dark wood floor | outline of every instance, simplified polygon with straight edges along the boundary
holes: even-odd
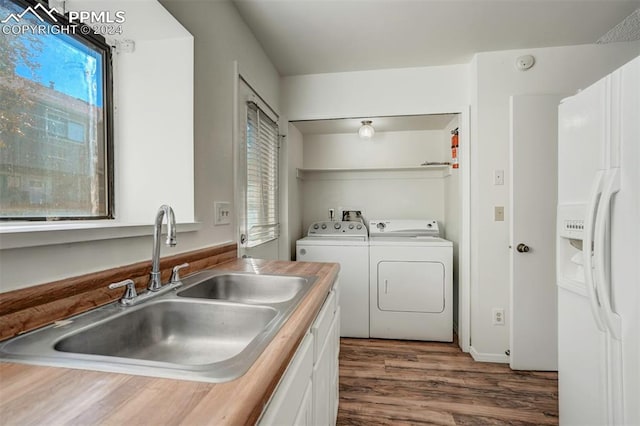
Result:
[[[541,372],[514,372],[505,364],[483,363],[475,362],[469,355],[462,352],[455,343],[445,343],[343,338],[341,342],[340,363],[340,398],[337,424],[342,425],[378,425],[427,424],[450,425],[539,425],[558,424],[558,408],[557,373]]]

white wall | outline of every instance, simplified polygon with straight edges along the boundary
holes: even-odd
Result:
[[[203,222],[203,230],[195,235],[193,244],[202,247],[226,241],[236,241],[235,225],[213,226],[213,201],[234,201],[233,176],[233,99],[236,88],[234,61],[237,61],[240,73],[271,107],[278,108],[279,94],[279,76],[276,70],[230,1],[185,2],[178,0],[162,0],[163,4],[195,37],[195,153],[195,204],[197,220]]]
[[[471,171],[472,215],[471,219],[472,263],[472,344],[475,354],[488,360],[505,361],[504,351],[508,349],[509,339],[509,317],[506,327],[492,326],[491,311],[493,307],[503,307],[508,313],[509,291],[509,229],[510,213],[505,211],[505,222],[493,222],[493,206],[509,206],[509,185],[493,186],[493,169],[509,170],[509,96],[517,94],[574,94],[579,88],[584,88],[640,53],[640,43],[622,43],[606,45],[590,45],[480,53],[475,56],[471,66],[470,97],[472,106],[471,127]],[[533,54],[536,59],[535,67],[523,73],[514,68],[515,59],[522,54]],[[544,167],[542,163],[539,170],[544,173]],[[505,175],[505,184],[510,180]]]
[[[151,143],[155,150],[170,152],[192,136],[190,130],[176,135],[174,115],[182,123],[186,114],[193,126],[193,155],[195,182],[195,219],[203,224],[198,232],[179,233],[176,248],[162,247],[162,255],[168,255],[237,240],[233,225],[213,226],[213,200],[233,201],[232,120],[235,79],[233,62],[237,60],[243,73],[270,104],[278,107],[279,75],[230,1],[186,2],[175,0],[163,1],[163,5],[181,22],[183,28],[153,0],[126,2],[127,7],[150,7],[155,11],[148,15],[150,21],[144,25],[134,20],[134,16],[147,16],[147,13],[128,13],[124,37],[129,28],[145,28],[144,34],[171,34],[165,44],[169,51],[153,51],[153,56],[135,65],[131,61],[126,73],[116,75],[119,84],[129,87],[129,81],[148,80],[152,85],[144,85],[142,93],[122,99],[121,108],[130,112],[120,119],[141,125],[140,130],[129,134],[136,139],[121,142],[126,144]],[[6,291],[135,262],[150,259],[152,240],[150,236],[27,248],[1,250],[0,255],[0,291]],[[169,177],[191,167],[182,157],[188,146],[183,153],[176,156],[175,169],[162,168],[147,161],[147,149],[142,150],[142,155],[134,158],[139,173],[157,173]],[[193,44],[195,52],[194,91],[186,87],[178,97],[174,92],[184,84],[192,66],[188,59],[189,44],[180,47],[181,51],[172,53],[178,39],[186,34],[184,28],[194,36]],[[151,216],[144,212],[140,220],[152,224],[158,204],[149,205]],[[194,93],[194,104],[185,104],[185,93]],[[154,114],[159,110],[163,115],[168,108],[172,111],[172,119]],[[120,181],[126,185],[135,185],[135,177]],[[175,209],[179,218],[184,214],[184,209]],[[139,52],[152,52],[141,44]],[[170,74],[161,79],[156,77],[165,71]],[[192,119],[189,112],[192,107],[196,111]]]
[[[302,215],[303,219],[303,229],[307,229],[312,222],[322,220],[329,220],[328,209],[334,208],[337,216],[340,209],[354,209],[361,210],[366,220],[389,218],[400,219],[422,219],[426,218],[438,220],[441,224],[445,222],[444,205],[444,181],[442,177],[403,177],[396,173],[392,178],[385,172],[371,177],[363,178],[350,178],[343,175],[336,179],[305,179],[303,186],[304,190]]]
[[[446,160],[445,146],[442,140],[442,130],[377,132],[373,138],[369,140],[361,139],[355,131],[353,133],[345,134],[309,134],[304,136],[304,168],[349,168],[382,167],[415,167],[427,161],[441,162]]]
[[[456,112],[468,103],[468,65],[452,65],[449,66],[425,67],[308,75],[284,77],[281,81],[281,105],[284,113],[290,121],[333,118],[404,115]]]
[[[302,221],[304,230],[315,221],[328,219],[328,209],[333,208],[338,216],[341,209],[354,209],[361,210],[366,220],[381,218],[431,218],[443,223],[445,219],[444,194],[445,179],[441,171],[431,172],[378,171],[370,172],[306,173],[304,183]],[[444,161],[446,148],[442,130],[425,131],[411,131],[377,132],[372,140],[363,140],[355,132],[347,134],[309,134],[304,136],[303,149],[304,169],[416,167],[426,161]]]
[[[295,241],[303,236],[304,230],[302,223],[302,208],[304,197],[302,180],[297,179],[296,168],[303,168],[303,136],[297,128],[293,125],[289,123],[287,137],[285,141],[287,160],[286,168],[287,172],[287,235],[283,237],[283,245],[287,245],[285,241],[288,241],[288,251],[280,258],[295,260]]]

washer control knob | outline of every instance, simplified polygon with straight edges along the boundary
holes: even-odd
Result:
[[[385,223],[381,222],[380,222],[376,225],[378,229],[382,231],[386,227]]]
[[[354,225],[352,224],[350,224],[348,228],[350,229],[354,229]]]
[[[341,224],[339,223],[335,223],[334,226],[335,229],[338,230],[341,228]]]
[[[431,228],[433,226],[430,222],[428,225],[427,223],[427,227]]]
[[[321,227],[323,230],[327,228],[327,225],[326,224],[322,224]]]
[[[313,229],[317,229],[316,230],[320,227],[319,226],[317,223],[313,225]]]
[[[362,229],[362,225],[360,224],[356,226],[357,231],[358,230],[361,230]]]

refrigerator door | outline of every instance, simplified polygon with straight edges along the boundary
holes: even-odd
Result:
[[[606,408],[607,397],[606,392],[606,356],[605,347],[606,335],[599,330],[593,318],[587,297],[580,288],[568,283],[560,282],[558,290],[558,301],[560,308],[558,314],[558,324],[559,350],[558,356],[559,370],[559,417],[560,425],[573,426],[606,425],[608,414]]]
[[[589,196],[593,181],[597,171],[608,168],[609,160],[609,150],[604,138],[607,130],[605,106],[607,82],[603,79],[574,96],[563,100],[559,107],[558,186],[558,201],[560,205],[577,204],[585,204]]]
[[[611,138],[611,158],[614,166],[619,166],[619,191],[613,195],[610,207],[610,248],[610,274],[609,291],[612,314],[620,318],[619,340],[614,337],[614,333],[609,332],[611,394],[614,424],[633,425],[640,425],[640,249],[640,171],[640,56],[612,75],[611,82],[612,115]]]
[[[563,101],[559,107],[558,186],[558,240],[557,252],[558,266],[558,360],[559,382],[559,413],[561,425],[604,425],[609,422],[610,414],[607,403],[610,396],[607,369],[607,335],[596,293],[592,267],[591,244],[600,197],[610,162],[608,115],[607,109],[609,79],[605,78],[574,96]]]

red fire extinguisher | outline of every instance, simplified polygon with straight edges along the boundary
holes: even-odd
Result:
[[[451,131],[452,136],[451,138],[452,164],[452,168],[457,169],[459,168],[458,157],[457,155],[458,151],[459,142],[458,141],[458,128],[455,129]]]

